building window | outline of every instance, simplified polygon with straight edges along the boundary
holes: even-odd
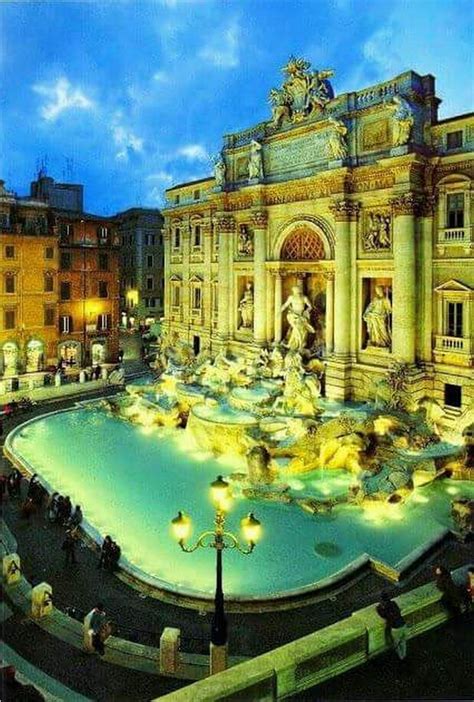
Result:
[[[74,229],[72,224],[70,224],[62,223],[60,227],[60,238],[64,241],[68,241],[72,239],[73,237]]]
[[[101,226],[97,228],[97,232],[99,240],[106,240],[108,237],[109,232],[107,227]]]
[[[53,259],[54,257],[54,248],[52,247],[46,247],[45,250],[45,258],[48,259]]]
[[[149,290],[153,290],[154,286],[154,280],[153,276],[147,276],[146,281],[146,289]]]
[[[56,322],[56,315],[55,308],[50,306],[48,306],[44,308],[44,326],[55,326]]]
[[[66,315],[64,315],[60,317],[59,322],[59,327],[60,333],[71,333],[73,330],[73,320],[72,316]]]
[[[176,308],[180,307],[180,289],[179,285],[176,284],[172,286],[172,306]]]
[[[98,264],[99,270],[103,271],[107,271],[109,269],[109,265],[108,254],[106,253],[99,253],[98,260]]]
[[[200,198],[200,191],[198,188],[196,191],[195,189],[193,194],[194,200],[199,200]]]
[[[72,266],[72,254],[69,252],[63,252],[63,250],[60,254],[60,266],[61,270],[70,270]]]
[[[200,310],[201,308],[201,299],[202,301],[201,292],[201,287],[197,285],[193,287],[192,292],[192,309],[195,310]]]
[[[54,290],[54,279],[52,275],[47,273],[44,276],[44,292],[53,292]]]
[[[99,331],[105,331],[111,329],[111,315],[109,314],[99,314],[98,317],[97,323],[97,327]]]
[[[201,245],[201,226],[197,224],[194,228],[193,246],[196,247],[200,247]]]
[[[446,335],[459,338],[463,337],[463,302],[447,302],[447,308],[446,321],[447,325],[446,330]]]
[[[463,143],[463,133],[461,129],[457,131],[447,133],[447,150],[452,150],[457,149],[462,147]]]
[[[180,238],[180,229],[176,227],[174,231],[173,248],[178,249],[180,248],[181,241]]]
[[[12,309],[9,309],[4,311],[4,329],[15,329],[16,327],[16,310]]]
[[[453,193],[447,195],[447,228],[464,228],[464,193]]]
[[[10,218],[8,213],[0,213],[0,229],[6,230],[5,229],[10,229]]]
[[[70,300],[71,298],[71,283],[68,281],[62,281],[60,287],[60,299],[63,300]]]
[[[4,277],[4,289],[5,293],[12,294],[14,294],[16,290],[15,276],[11,274],[7,273]]]
[[[148,268],[152,268],[154,264],[153,261],[153,255],[147,255],[147,266]]]
[[[15,257],[15,247],[12,245],[6,245],[5,248],[5,258],[10,259],[14,259]]]
[[[99,297],[102,298],[107,298],[108,296],[108,285],[107,281],[99,281],[98,286]]]
[[[444,387],[444,404],[450,406],[450,407],[461,408],[462,404],[462,387],[458,385],[446,383]]]
[[[179,194],[175,196],[175,204],[179,204],[180,202],[180,196]]]

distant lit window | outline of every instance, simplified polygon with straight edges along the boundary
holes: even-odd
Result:
[[[54,279],[52,274],[46,273],[44,276],[44,292],[53,292],[54,290]]]
[[[55,326],[56,322],[56,312],[54,307],[48,306],[44,308],[44,326]]]
[[[462,338],[463,336],[463,302],[447,302],[446,313],[446,327],[445,332],[447,336]]]
[[[147,276],[146,281],[146,289],[149,290],[153,290],[154,286],[154,280],[153,276]]]
[[[63,300],[70,300],[71,298],[71,283],[68,281],[62,281],[60,287],[60,299]]]
[[[107,298],[108,296],[108,285],[107,281],[99,281],[98,285],[98,289],[99,297],[102,298]]]
[[[196,247],[200,247],[201,245],[201,226],[199,225],[195,225],[194,229],[193,238],[193,246]]]
[[[4,310],[4,328],[7,329],[15,329],[16,325],[16,310],[12,309],[8,310]]]
[[[192,290],[192,309],[195,310],[200,310],[201,308],[201,299],[202,301],[201,292],[201,287],[199,286],[194,286]]]
[[[5,258],[10,259],[16,258],[15,257],[15,246],[11,245],[6,245],[5,248]]]
[[[447,133],[446,142],[447,140],[447,150],[452,150],[457,149],[462,147],[463,143],[463,133],[461,129],[457,131]]]
[[[72,316],[68,315],[64,315],[60,317],[59,322],[59,327],[60,333],[71,333],[73,330],[73,320]]]
[[[179,228],[174,229],[174,235],[173,246],[176,250],[180,248],[181,240],[181,233]]]
[[[70,270],[72,266],[72,256],[71,252],[69,252],[61,251],[60,256],[60,269],[63,270]]]
[[[180,305],[180,289],[179,285],[176,284],[172,286],[172,306],[175,307],[179,307]]]
[[[447,195],[447,228],[460,228],[464,227],[464,193],[452,193]]]
[[[147,266],[148,268],[152,268],[154,264],[154,262],[153,255],[147,255]]]
[[[53,259],[54,257],[54,248],[52,247],[46,247],[45,250],[45,258],[48,259]]]
[[[198,200],[200,199],[200,195],[201,193],[199,189],[196,190],[195,189],[193,194],[194,200]]]
[[[11,274],[7,273],[4,277],[4,287],[5,293],[9,293],[10,294],[15,293],[16,289],[16,283],[15,276]]]

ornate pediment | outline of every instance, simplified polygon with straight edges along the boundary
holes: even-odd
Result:
[[[454,279],[445,282],[435,288],[435,292],[439,293],[452,292],[460,292],[469,293],[473,292],[472,288]]]
[[[277,127],[287,122],[297,123],[316,113],[321,112],[329,101],[334,98],[334,91],[328,79],[334,75],[334,71],[330,69],[318,71],[311,70],[311,64],[304,59],[291,56],[288,62],[282,70],[285,76],[285,80],[281,88],[274,88],[270,91],[269,100],[272,106],[272,124]]]

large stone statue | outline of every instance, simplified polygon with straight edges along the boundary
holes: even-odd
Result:
[[[242,321],[241,328],[247,329],[251,329],[253,325],[254,311],[254,299],[252,285],[249,281],[246,285],[246,288],[239,304],[239,310],[241,315]]]
[[[401,146],[406,144],[409,140],[414,122],[413,108],[407,100],[400,96],[394,96],[391,107],[394,112],[393,115],[394,119],[393,130],[393,146]]]
[[[214,173],[216,186],[221,187],[225,184],[226,174],[226,166],[224,160],[220,157],[215,161],[214,168]]]
[[[375,295],[367,307],[363,314],[363,318],[366,323],[369,340],[367,346],[372,347],[385,348],[389,349],[391,345],[390,315],[392,310],[390,301],[381,285],[375,286]]]
[[[312,308],[310,301],[303,293],[297,285],[292,288],[292,293],[287,299],[281,309],[282,312],[288,308],[287,319],[291,329],[290,337],[288,343],[288,348],[293,351],[302,352],[306,345],[308,333],[314,333],[314,329],[309,321],[309,314]]]
[[[262,147],[260,143],[252,139],[250,147],[250,152],[248,168],[248,174],[249,180],[258,179],[263,178],[263,171],[262,152],[261,154]]]
[[[287,120],[298,122],[313,113],[322,110],[328,101],[334,98],[334,93],[328,78],[333,77],[334,71],[327,69],[320,71],[310,71],[311,64],[302,58],[297,58],[292,56],[282,70],[286,78],[281,89],[273,88],[270,92],[270,102],[272,106],[272,126],[278,127]]]
[[[332,160],[341,160],[345,158],[348,152],[347,137],[348,129],[343,122],[331,118],[329,121],[330,123],[330,129],[327,144],[327,155]]]

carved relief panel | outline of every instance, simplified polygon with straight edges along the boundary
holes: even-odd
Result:
[[[390,253],[392,248],[392,217],[389,207],[378,207],[364,210],[364,215],[362,219],[362,226],[360,238],[360,253],[365,254],[376,254],[381,253],[386,255]]]
[[[249,259],[253,258],[254,252],[254,232],[250,228],[248,224],[240,224],[238,228],[238,233],[236,239],[236,254],[238,259]]]

